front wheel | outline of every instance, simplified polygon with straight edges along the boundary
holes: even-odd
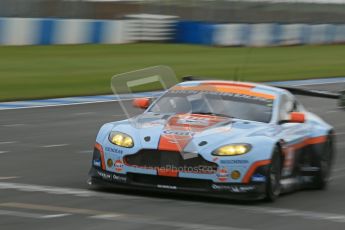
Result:
[[[266,200],[272,202],[276,200],[280,194],[281,188],[280,180],[281,178],[282,164],[282,160],[280,152],[277,146],[274,150],[271,161],[271,163],[269,167],[267,175],[266,190]]]

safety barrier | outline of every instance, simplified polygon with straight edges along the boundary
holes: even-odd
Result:
[[[21,18],[0,18],[0,44],[5,45],[38,45],[61,44],[77,44],[94,43],[119,44],[128,42],[125,31],[126,20],[96,20],[74,19],[43,19]]]
[[[207,33],[207,45],[230,46],[274,46],[283,45],[322,44],[345,43],[345,25],[339,24],[319,24],[315,25],[307,24],[285,24],[269,23],[267,24],[223,24],[211,25],[212,29],[208,28],[198,32],[199,34],[203,34]],[[204,26],[210,27],[210,25],[206,23],[195,23],[187,29],[192,30],[199,30]],[[193,39],[186,36],[181,39],[177,39],[178,41],[192,43]],[[181,22],[181,26],[177,26],[183,30],[183,22]],[[179,31],[180,35],[184,33],[184,31]],[[193,42],[199,44],[201,43],[195,42]]]
[[[203,22],[187,21],[175,21],[175,19],[167,18],[164,23],[157,23],[156,19],[151,24],[144,27],[138,27],[138,19],[114,20],[59,19],[7,18],[0,18],[0,45],[38,45],[61,44],[84,44],[89,43],[118,44],[139,41],[155,41],[160,40],[193,44],[223,46],[268,46],[289,45],[312,44],[322,44],[345,43],[345,24],[280,24],[276,23],[256,24],[215,24]]]

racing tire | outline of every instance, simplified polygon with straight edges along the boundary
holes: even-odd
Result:
[[[270,202],[274,202],[278,197],[280,195],[281,187],[280,181],[281,177],[282,167],[282,159],[281,154],[278,147],[275,147],[272,157],[271,162],[268,169],[266,187],[266,195],[265,200]]]
[[[331,136],[328,136],[324,148],[322,152],[318,157],[318,165],[320,169],[314,177],[313,184],[313,188],[319,190],[323,190],[327,188],[327,185],[330,178],[331,167],[332,159],[334,151],[333,142]]]

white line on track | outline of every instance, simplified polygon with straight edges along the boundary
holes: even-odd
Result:
[[[0,215],[12,216],[26,218],[42,219],[53,218],[57,218],[72,215],[70,214],[65,213],[61,214],[50,215],[28,212],[14,211],[4,210],[0,210]]]
[[[333,213],[326,213],[310,211],[306,211],[291,209],[285,209],[266,207],[240,207],[240,209],[260,213],[271,214],[279,216],[288,217],[301,217],[307,219],[324,220],[334,222],[339,222],[344,223],[345,221],[345,215]]]
[[[54,145],[49,145],[39,146],[43,148],[47,148],[60,147],[67,146],[70,144],[52,144]]]
[[[10,151],[0,151],[0,154],[7,153]]]
[[[20,177],[14,176],[10,176],[8,177],[0,177],[0,180],[9,180],[18,178]]]
[[[228,226],[211,225],[201,224],[186,222],[175,221],[163,220],[157,219],[159,218],[145,217],[146,216],[136,217],[126,216],[122,215],[104,214],[105,215],[100,215],[92,216],[89,218],[107,220],[112,221],[116,221],[141,224],[152,225],[165,226],[172,227],[175,229],[196,230],[250,230],[247,228],[240,228]]]
[[[82,113],[77,113],[71,114],[75,116],[80,116],[87,115],[96,114],[96,112],[80,112]]]
[[[63,214],[59,214],[45,215],[40,218],[46,219],[57,218],[68,216],[72,215],[68,213],[61,213]]]
[[[130,98],[132,99],[119,99],[99,101],[81,102],[76,103],[60,104],[54,104],[38,106],[23,107],[13,108],[1,108],[0,111],[3,110],[11,110],[28,109],[43,108],[48,107],[52,107],[67,106],[80,105],[87,104],[104,103],[110,102],[125,101],[130,101],[134,99],[135,98]]]
[[[115,194],[110,194],[81,189],[64,188],[58,187],[45,186],[33,185],[17,183],[8,183],[0,182],[0,189],[12,189],[20,191],[29,192],[41,192],[50,194],[65,195],[69,195],[81,197],[97,197],[105,199],[127,199],[132,201],[135,199],[144,200],[152,200],[157,202],[157,199],[146,197],[137,197],[129,195]],[[228,206],[232,209],[243,210],[260,214],[265,214],[284,217],[297,217],[305,219],[313,219],[322,221],[337,222],[345,223],[345,215],[341,214],[334,213],[309,211],[294,209],[283,209],[271,207],[258,207],[252,206],[248,207],[239,205],[233,205],[229,204]],[[50,209],[50,211],[57,211],[69,213],[73,213],[80,212],[81,209],[75,209],[71,208],[67,209],[58,209]],[[110,213],[93,213],[87,212],[83,214],[86,214],[95,216],[99,215],[108,214]],[[28,204],[31,206],[26,206],[26,208],[39,210],[39,208],[32,208],[32,205]],[[7,207],[16,207],[14,206],[9,206],[4,204],[0,204],[0,206]],[[22,203],[18,208],[25,208]],[[41,209],[46,211],[49,209]]]
[[[26,125],[24,124],[5,124],[0,126],[7,127],[18,127]]]
[[[42,218],[43,214],[37,214],[24,212],[14,211],[4,210],[0,210],[0,215],[14,216],[16,217],[33,218],[38,219]]]
[[[85,215],[89,218],[120,222],[129,223],[131,224],[136,223],[142,225],[144,225],[172,227],[175,229],[179,229],[194,230],[198,229],[203,230],[250,230],[246,228],[239,228],[228,226],[213,225],[193,223],[187,222],[181,222],[169,220],[164,220],[159,217],[148,216],[140,215],[134,215],[122,213],[107,212],[103,211],[86,209],[57,206],[35,204],[21,203],[1,203],[0,206],[9,208],[24,209],[42,211],[47,211],[64,212],[63,214],[51,215],[45,215],[40,218],[48,218],[49,216],[56,217],[60,217],[65,216],[69,214],[74,214]]]
[[[0,142],[0,145],[11,144],[18,143],[15,141],[3,141],[5,142]]]
[[[14,183],[0,182],[0,189],[12,189],[20,191],[37,192],[41,192],[49,194],[64,195],[70,195],[80,197],[97,197],[115,199],[121,199],[121,200],[125,199],[129,199],[133,200],[134,198],[133,196],[116,194],[110,194],[99,192],[84,189],[68,188],[50,186],[32,185],[28,184]]]

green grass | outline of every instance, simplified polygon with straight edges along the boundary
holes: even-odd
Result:
[[[172,44],[129,44],[127,45],[89,45],[67,46],[38,46],[16,47],[0,47],[0,101],[11,100],[58,97],[81,95],[107,94],[111,93],[110,80],[113,75],[124,72],[156,65],[169,65],[176,71],[178,77],[189,75],[211,76],[216,78],[233,79],[236,74],[241,80],[252,81],[259,81],[301,79],[335,76],[345,76],[345,45],[257,48],[219,48]]]

